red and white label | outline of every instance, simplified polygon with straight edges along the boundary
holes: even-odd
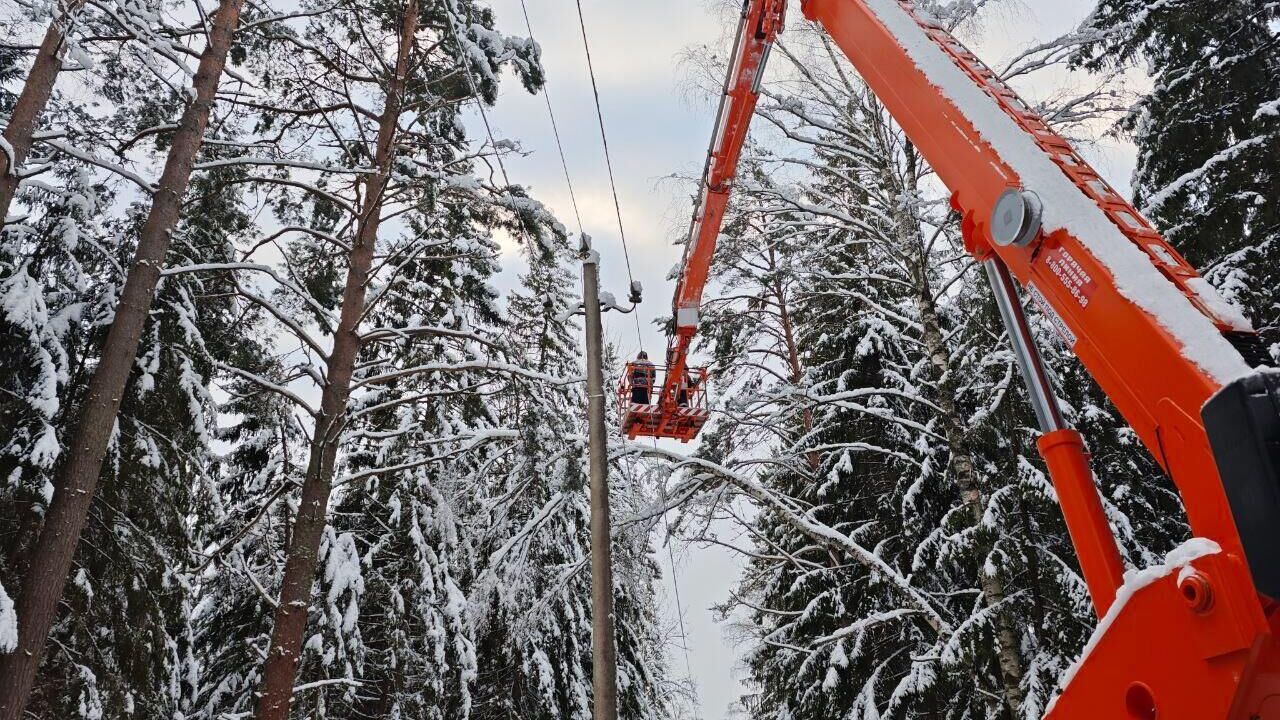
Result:
[[[1081,308],[1087,308],[1092,297],[1097,288],[1097,283],[1069,252],[1064,248],[1060,247],[1052,250],[1045,254],[1044,261],[1046,265],[1050,270],[1061,282],[1066,289],[1076,300]]]
[[[1061,316],[1048,301],[1037,287],[1032,283],[1027,286],[1029,294],[1034,303],[1048,320],[1050,324],[1069,349],[1074,348],[1077,342],[1077,337]]]

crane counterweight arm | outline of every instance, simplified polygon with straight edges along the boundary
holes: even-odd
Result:
[[[1280,720],[1280,584],[1280,377],[1252,370],[1265,359],[1250,323],[1206,282],[1130,203],[1113,190],[1076,151],[952,34],[905,0],[801,0],[804,14],[828,33],[952,194],[968,250],[981,261],[1000,263],[1023,287],[1178,487],[1196,543],[1161,574],[1152,570],[1120,588],[1116,560],[1085,555],[1116,552],[1105,516],[1094,502],[1063,504],[1083,566],[1109,569],[1094,577],[1106,615],[1085,656],[1064,679],[1065,690],[1048,712],[1048,718],[1090,718]],[[784,23],[786,0],[746,0],[673,302],[674,330],[668,352],[668,372],[658,401],[665,412],[675,407],[699,320],[698,311],[771,46]],[[1068,468],[1077,494],[1095,492],[1083,451],[1059,442],[1049,468]],[[1077,529],[1087,526],[1097,542],[1082,542]]]

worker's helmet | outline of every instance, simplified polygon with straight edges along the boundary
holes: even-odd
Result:
[[[637,358],[639,360],[647,360],[649,356],[647,352],[642,350],[638,353]]]

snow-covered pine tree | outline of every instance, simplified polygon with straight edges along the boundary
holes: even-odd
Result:
[[[112,298],[113,313],[94,366],[86,369],[85,389],[70,419],[68,437],[53,476],[53,494],[44,507],[41,527],[29,554],[15,608],[21,618],[17,651],[0,654],[0,718],[16,720],[28,705],[51,629],[59,617],[59,601],[75,564],[79,540],[95,508],[91,502],[111,451],[127,439],[118,420],[137,368],[143,371],[135,390],[145,393],[151,389],[146,382],[151,367],[138,368],[143,336],[155,330],[149,327],[165,262],[179,224],[183,203],[202,144],[239,17],[240,0],[224,0],[211,15],[207,37],[191,87],[179,94],[181,111],[177,124],[169,126],[163,173],[151,192],[151,202],[140,227],[126,218],[126,227],[137,231],[118,246],[130,249],[131,257],[117,266],[123,278],[118,298]],[[87,714],[102,713],[89,687],[81,704]],[[183,366],[180,381],[191,390],[198,384],[193,369]],[[148,459],[156,453],[145,442],[137,447]],[[186,426],[197,433],[203,423],[196,416]],[[199,402],[193,408],[198,416],[204,410]],[[133,702],[127,694],[123,706]],[[160,363],[157,352],[152,365]]]
[[[508,353],[497,338],[503,321],[490,280],[497,270],[498,247],[489,233],[500,218],[460,196],[423,209],[403,241],[419,246],[395,278],[377,290],[383,298],[370,310],[362,359],[374,381],[352,401],[332,519],[322,541],[320,592],[301,670],[303,683],[346,678],[353,683],[318,689],[298,702],[320,716],[344,717],[354,714],[432,718],[465,718],[471,715],[478,663],[473,618],[467,595],[474,570],[475,517],[487,478],[486,469],[498,461],[485,446],[486,433],[500,426],[490,395],[506,380],[488,365],[508,365]]]
[[[53,492],[54,472],[81,412],[88,380],[100,360],[101,348],[147,211],[136,186],[164,160],[174,117],[186,99],[180,91],[158,94],[141,70],[161,70],[168,47],[164,39],[148,48],[167,21],[143,2],[123,8],[97,7],[80,15],[64,60],[78,69],[78,93],[55,95],[44,110],[33,158],[44,167],[23,180],[0,242],[5,303],[3,328],[6,437],[0,498],[0,576],[11,582],[24,571]],[[55,717],[169,716],[182,710],[192,667],[187,633],[191,596],[187,573],[193,549],[188,518],[193,490],[200,484],[208,463],[211,402],[205,390],[213,373],[208,355],[238,353],[235,317],[218,282],[180,274],[162,282],[129,380],[101,476],[100,495],[92,505],[59,619],[52,632],[54,650],[46,655],[27,711]],[[226,174],[215,173],[195,180],[194,219],[177,226],[171,248],[184,264],[232,261],[231,239],[247,225]],[[116,150],[115,162],[102,162],[105,147]],[[81,34],[101,36],[82,45]]]
[[[53,631],[56,649],[44,663],[31,706],[62,717],[182,713],[187,706],[195,671],[190,632],[193,598],[190,570],[196,550],[194,530],[188,523],[196,491],[206,483],[213,450],[214,403],[207,389],[216,373],[210,357],[247,353],[229,290],[216,279],[177,275],[165,279],[159,291],[137,365],[117,422],[117,432],[77,557],[73,577],[64,599],[65,614]],[[230,239],[248,226],[235,191],[215,173],[193,183],[192,218],[174,231],[174,250],[188,262],[217,263],[234,259]],[[85,379],[82,369],[67,388],[74,402],[82,396]],[[116,228],[116,238],[136,233],[137,214]],[[93,363],[96,347],[80,347],[81,362]],[[95,322],[90,340],[99,341],[105,322]],[[129,244],[120,244],[118,262],[127,262]],[[104,237],[93,244],[109,247]],[[66,409],[74,417],[74,404]]]
[[[274,393],[301,411],[303,430],[312,436],[297,511],[289,523],[284,583],[257,581],[281,558],[258,552],[243,579],[210,585],[209,615],[201,618],[202,656],[216,659],[233,683],[210,677],[202,695],[201,712],[248,712],[250,684],[259,682],[263,717],[282,717],[294,686],[301,682],[300,706],[310,713],[386,712],[449,718],[467,715],[476,662],[465,583],[474,569],[469,525],[482,498],[485,459],[472,451],[497,424],[488,394],[509,375],[529,374],[499,342],[501,316],[489,281],[496,271],[493,229],[500,226],[527,243],[549,243],[551,220],[517,188],[504,188],[493,154],[511,150],[506,141],[476,149],[466,140],[460,109],[469,101],[494,102],[498,70],[512,64],[529,89],[541,82],[532,44],[494,32],[492,12],[472,3],[426,2],[367,7],[363,4],[318,6],[277,26],[270,36],[271,63],[261,67],[263,96],[241,102],[264,110],[258,131],[314,140],[301,152],[242,158],[238,164],[278,166],[248,180],[274,195],[272,209],[281,230],[251,247],[244,259],[274,263],[207,269],[235,274],[242,300],[263,309],[296,356],[273,367],[227,368],[264,392]],[[235,663],[254,662],[238,645],[258,635],[242,600],[216,594],[242,592],[256,583],[272,595],[280,588],[271,648],[257,647],[268,659],[264,673]],[[217,635],[218,617],[239,617],[250,638]],[[320,408],[287,387],[301,381],[321,384]],[[349,91],[327,84],[336,73],[354,85]],[[336,488],[332,518],[325,508],[331,487]],[[377,36],[386,41],[370,44],[351,40]],[[316,571],[321,577],[320,593],[311,592]]]
[[[875,555],[926,592],[946,624],[930,627],[875,568],[835,562],[790,524],[766,515],[757,532],[761,540],[744,591],[761,639],[749,658],[761,691],[754,709],[759,717],[823,717],[834,706],[845,712],[929,713],[945,709],[989,714],[1021,703],[1022,658],[1001,605],[1007,593],[1000,580],[975,573],[975,558],[990,553],[994,540],[981,525],[985,489],[974,462],[957,397],[961,376],[976,384],[986,376],[958,373],[944,337],[957,329],[934,293],[964,269],[943,264],[947,227],[936,225],[927,233],[915,189],[923,170],[889,128],[882,111],[866,94],[842,90],[838,106],[796,97],[769,101],[760,114],[813,152],[813,173],[798,185],[779,185],[765,180],[777,171],[760,173],[748,193],[762,200],[754,222],[766,235],[747,243],[792,256],[783,262],[761,257],[765,290],[754,312],[773,321],[764,339],[792,373],[774,399],[801,403],[791,414],[792,439],[775,452],[788,469],[769,473],[768,485],[809,509],[806,514],[874,548]],[[768,282],[778,266],[803,269],[792,298]],[[810,158],[789,152],[764,158],[763,164],[801,165]],[[972,615],[983,639],[952,644]],[[928,547],[940,537],[955,541],[945,554],[929,556]],[[964,667],[965,682],[945,666],[947,650],[952,664]],[[787,353],[786,336],[794,335],[799,357]],[[792,331],[782,319],[796,318]]]
[[[1138,66],[1150,75],[1154,84],[1119,126],[1138,146],[1138,164],[1134,179],[1135,202],[1179,251],[1231,300],[1240,305],[1262,333],[1264,345],[1252,353],[1256,360],[1280,361],[1280,309],[1275,290],[1280,284],[1280,212],[1274,199],[1280,196],[1280,46],[1277,33],[1280,5],[1257,0],[1101,0],[1081,30],[1091,39],[1076,53],[1077,62],[1093,70]]]

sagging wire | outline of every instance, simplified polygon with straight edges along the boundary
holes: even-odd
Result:
[[[548,83],[544,80],[542,91],[550,122],[567,186],[572,207],[578,227],[580,237],[585,235],[584,228],[564,148],[549,92]],[[520,0],[522,10],[529,39],[536,43],[527,6],[526,0]]]
[[[603,116],[581,1],[577,0],[577,8],[602,142],[629,283],[633,294],[636,289],[629,253]],[[461,56],[471,92],[477,100],[477,106],[491,146],[495,148],[495,156],[506,187],[506,194],[514,200],[511,191],[511,182],[500,153],[466,52],[462,44],[454,20],[458,17],[451,1],[450,6],[450,29]],[[683,655],[688,680],[695,708],[700,707],[692,672],[684,610],[672,540],[670,518],[664,517],[666,540]],[[561,136],[548,89],[544,82],[543,95],[580,236],[586,236]],[[519,0],[530,40],[535,42],[531,21],[525,0]],[[642,332],[638,313],[634,313],[637,342],[643,347]],[[665,482],[661,490],[663,504],[667,503]],[[524,226],[520,221],[519,228],[523,236]]]
[[[663,515],[665,530],[665,542],[668,552],[668,557],[676,606],[678,625],[681,641],[681,647],[686,667],[686,675],[694,708],[700,716],[701,705],[691,668],[688,643],[688,636],[685,624],[684,610],[672,540],[672,527],[669,516],[670,510],[665,479],[660,483],[660,500],[664,508],[669,508]],[[652,440],[655,451],[659,445],[655,436]]]
[[[611,189],[629,283],[634,301],[637,289],[633,274],[617,188],[615,180],[596,76],[590,49],[590,44],[581,0],[576,0],[576,5],[588,70],[593,92],[593,96],[602,142],[607,171]],[[642,332],[638,312],[635,316],[635,328],[638,345],[643,346]]]

